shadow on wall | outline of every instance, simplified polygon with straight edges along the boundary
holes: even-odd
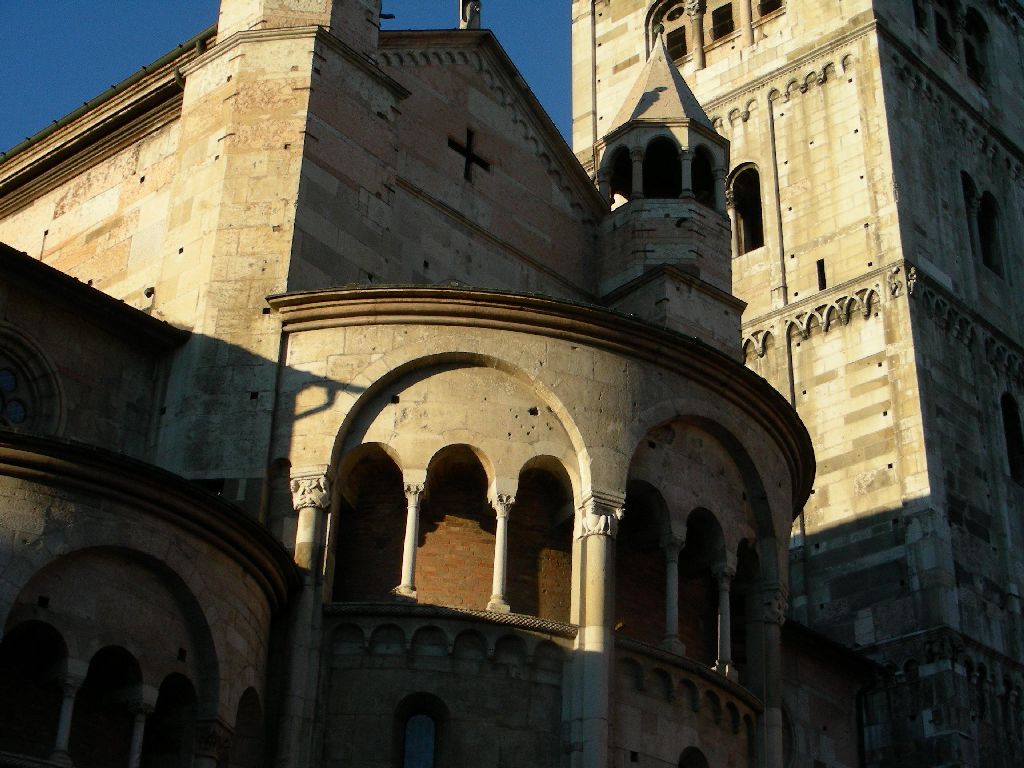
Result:
[[[865,765],[890,764],[919,768],[953,762],[1010,768],[1024,761],[1024,677],[1019,666],[1009,660],[1021,657],[1022,627],[1020,613],[1006,609],[1014,600],[1007,590],[1006,561],[992,555],[1006,550],[1002,523],[986,510],[953,500],[948,510],[934,508],[930,497],[921,497],[899,508],[884,509],[860,518],[794,536],[790,552],[791,574],[790,615],[843,645],[862,651],[880,665],[874,683],[862,693]],[[788,712],[794,749],[806,748],[816,737],[826,706],[817,713]],[[797,733],[803,728],[806,738],[802,743]]]

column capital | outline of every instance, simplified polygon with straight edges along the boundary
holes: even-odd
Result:
[[[577,512],[575,524],[574,538],[582,539],[592,535],[602,535],[614,538],[617,534],[618,525],[624,514],[624,495],[612,493],[592,492],[583,502]]]
[[[725,180],[728,175],[728,169],[721,166],[713,168],[713,177],[717,180]]]
[[[297,512],[305,508],[312,508],[324,510],[330,505],[330,481],[326,473],[312,474],[292,477],[290,485],[294,510]]]
[[[227,758],[231,746],[232,730],[225,724],[219,720],[207,720],[197,724],[195,740],[195,756],[211,758],[219,764]]]
[[[404,493],[408,501],[419,501],[425,490],[425,486],[424,483],[404,483]]]
[[[678,558],[678,555],[685,545],[685,536],[681,537],[672,533],[666,533],[661,536],[659,543],[666,556],[667,559],[673,559]]]
[[[703,14],[704,10],[703,0],[686,0],[685,5],[685,11],[691,18],[695,18]]]
[[[497,518],[505,518],[509,517],[510,509],[515,503],[515,497],[510,494],[506,494],[498,493],[493,504]]]
[[[731,210],[735,210],[735,193],[733,187],[728,187],[725,192],[725,200],[727,209]]]
[[[641,162],[644,157],[644,149],[641,147],[631,147],[629,150],[630,157],[633,162]]]
[[[713,573],[720,586],[722,586],[724,581],[726,585],[730,585],[736,574],[736,567],[730,564],[723,564],[716,567]]]
[[[788,605],[788,591],[783,585],[773,585],[762,588],[761,594],[762,604],[762,616],[764,621],[781,625],[785,622]]]
[[[144,700],[135,700],[128,703],[127,706],[129,712],[136,716],[143,715],[141,716],[148,717],[155,711],[155,704]]]

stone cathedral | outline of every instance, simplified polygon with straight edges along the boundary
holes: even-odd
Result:
[[[1014,0],[572,0],[572,148],[566,144],[486,24],[486,6],[459,0],[449,30],[380,31],[380,0],[221,0],[218,23],[0,157],[0,767],[121,768],[1013,768],[1024,764],[1024,638],[1019,590],[1024,582],[1024,315],[1014,308],[1024,246],[1024,6]]]

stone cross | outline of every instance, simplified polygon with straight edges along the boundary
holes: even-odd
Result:
[[[489,162],[475,154],[473,147],[474,141],[474,133],[471,129],[467,129],[467,137],[465,145],[460,144],[456,139],[449,138],[448,143],[449,148],[465,158],[464,173],[465,180],[472,182],[472,175],[473,165],[476,165],[485,171],[489,171],[490,166]]]

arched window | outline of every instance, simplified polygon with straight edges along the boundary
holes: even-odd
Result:
[[[992,194],[986,192],[981,197],[978,209],[978,236],[983,264],[997,274],[1002,275],[1002,266],[1000,253],[998,229],[998,206]]]
[[[394,728],[396,755],[395,764],[404,768],[439,768],[444,762],[444,731],[448,716],[447,708],[441,700],[429,694],[423,693],[416,693],[405,698],[395,710]]]
[[[690,747],[683,751],[679,761],[679,768],[710,768],[707,760],[701,751],[695,747]]]
[[[1024,434],[1022,430],[1019,411],[1016,401],[1012,395],[1005,392],[1001,399],[1001,407],[1003,427],[1008,464],[1011,478],[1018,483],[1024,484]]]
[[[611,162],[611,201],[614,206],[630,199],[633,195],[632,184],[632,163],[629,150],[624,147],[620,147],[614,151]]]
[[[147,719],[140,759],[140,768],[181,768],[191,764],[196,722],[196,696],[192,684],[182,675],[173,672],[161,683],[155,709]]]
[[[675,142],[665,137],[657,137],[648,144],[645,152],[643,164],[644,197],[657,199],[678,198],[682,191],[682,168],[678,148]]]
[[[129,705],[140,698],[141,673],[137,660],[122,647],[108,646],[97,652],[90,662],[86,678],[75,699],[70,738],[69,754],[75,765],[87,768],[128,764],[133,730],[134,716]]]
[[[687,53],[687,35],[686,30],[689,23],[689,18],[686,13],[684,2],[664,3],[662,7],[653,14],[650,21],[649,40],[653,43],[659,33],[664,34],[668,54],[673,61],[680,63]]]
[[[436,761],[437,724],[432,716],[422,713],[418,713],[410,716],[405,722],[403,760],[402,764],[403,768],[434,768]]]
[[[702,147],[698,147],[695,151],[691,166],[692,186],[694,196],[699,203],[713,208],[715,203],[713,168],[711,157],[708,151]]]
[[[964,32],[964,47],[965,63],[968,75],[974,80],[980,84],[984,83],[986,72],[986,54],[987,42],[989,34],[987,26],[979,13],[973,8],[966,13]]]
[[[764,246],[763,219],[759,173],[755,167],[751,166],[744,169],[734,177],[732,188],[736,217],[738,248],[739,254],[743,254]]]

